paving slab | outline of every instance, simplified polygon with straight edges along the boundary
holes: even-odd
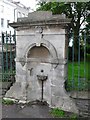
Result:
[[[39,104],[33,105],[19,105],[13,104],[15,105],[3,105],[2,108],[2,117],[5,118],[53,118],[50,113],[49,111],[50,109],[48,106],[44,105],[37,105]]]

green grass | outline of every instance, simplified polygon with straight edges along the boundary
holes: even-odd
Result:
[[[10,100],[6,99],[8,100],[4,100],[3,98],[2,103],[2,104],[9,105],[15,104],[14,103],[14,101]]]
[[[67,113],[67,112],[62,110],[58,108],[54,108],[52,109],[51,109],[50,113],[53,117],[62,118],[66,118],[68,120],[77,120],[78,117],[79,116],[74,113]]]
[[[69,119],[70,120],[78,120],[78,118],[76,114],[72,114]]]
[[[85,77],[88,78],[88,63],[86,61],[85,65],[86,64],[84,68],[84,63],[85,62],[80,62],[80,78],[84,78],[84,69],[86,70],[86,74]],[[76,78],[77,80],[78,76],[78,71],[79,65],[78,67],[78,62],[74,62],[74,78]],[[69,62],[68,67],[68,79],[72,79],[72,62]]]
[[[78,78],[78,71],[79,69],[78,62],[74,62],[73,66],[72,67],[72,62],[69,62],[68,65],[68,79],[67,86],[67,90],[73,90],[71,89],[75,90],[79,90],[77,89],[82,90],[87,90],[88,88],[88,83],[89,85],[88,81],[89,83],[88,74],[88,63],[86,62],[84,66],[84,62],[80,62],[80,68],[79,81]],[[72,68],[74,65],[74,80],[72,80]],[[84,71],[85,69],[85,73],[84,75]]]
[[[65,117],[65,112],[64,111],[59,109],[60,108],[54,108],[49,112],[55,117]]]

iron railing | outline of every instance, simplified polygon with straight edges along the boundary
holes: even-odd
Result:
[[[67,91],[71,91],[76,90],[74,91],[78,90],[76,91],[84,90],[88,90],[89,83],[88,72],[88,63],[86,58],[89,54],[90,57],[90,54],[87,53],[87,43],[89,46],[88,41],[89,37],[88,36],[90,35],[86,35],[86,33],[82,36],[78,36],[77,39],[78,43],[77,41],[78,51],[78,58],[76,62],[75,59],[75,47],[73,43],[71,48],[70,46],[69,48],[69,52],[67,53],[69,53],[68,57],[69,55],[68,62],[68,80],[66,82],[66,87]],[[15,65],[16,49],[16,34],[14,31],[14,35],[11,35],[11,31],[8,35],[6,31],[6,34],[2,34],[2,53],[1,51],[2,55],[2,64],[1,69],[2,67],[2,72],[0,72],[0,73],[2,76],[0,79],[3,81],[9,81],[15,78]],[[73,34],[72,35],[74,38]],[[71,54],[71,59],[70,57]],[[74,41],[73,42],[74,44]]]
[[[89,38],[88,40],[89,36],[88,38],[89,35],[85,35],[87,34],[85,32],[83,36],[78,36],[77,39],[78,43],[77,41],[77,47],[78,51],[77,58],[79,59],[75,60],[75,51],[76,53],[75,49],[74,44],[71,45],[73,46],[68,48],[69,50],[68,54],[69,53],[68,57],[69,55],[68,60],[68,79],[66,83],[66,87],[67,91],[83,91],[81,90],[87,91],[89,88],[89,82],[90,78],[88,76],[88,62],[86,58],[88,58],[90,55],[90,54],[87,53],[87,45],[89,45],[88,42]],[[73,43],[74,43],[74,39],[72,38],[73,39]],[[71,58],[70,56],[71,54]]]
[[[11,31],[8,35],[7,33],[8,32],[4,33],[6,34],[2,33],[2,49],[1,53],[2,57],[1,72],[0,73],[2,77],[1,77],[3,82],[4,80],[5,82],[15,80],[15,64],[16,50],[16,35],[15,31],[13,35],[11,35]]]

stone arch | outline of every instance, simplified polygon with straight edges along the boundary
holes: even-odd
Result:
[[[42,46],[46,47],[49,51],[52,57],[52,59],[58,60],[58,57],[57,52],[55,48],[50,42],[43,39],[42,40],[38,42],[37,40],[36,42],[36,40],[27,45],[27,47],[24,54],[25,58],[27,58],[27,55],[31,48],[32,49],[34,47],[39,45],[39,46],[43,45]]]

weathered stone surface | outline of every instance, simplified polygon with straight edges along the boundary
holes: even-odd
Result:
[[[52,102],[51,107],[53,108],[57,107],[58,108],[63,109],[61,110],[68,111],[78,113],[77,107],[76,106],[74,102],[73,104],[73,100],[67,96],[67,95],[62,97],[54,95],[52,95],[51,104]]]
[[[37,11],[32,13],[31,12],[28,16],[28,17],[23,18],[19,18],[17,23],[12,23],[8,24],[15,28],[20,28],[17,30],[23,29],[21,28],[25,29],[31,26],[36,26],[34,27],[39,26],[44,26],[44,27],[48,25],[51,25],[49,26],[53,25],[57,25],[64,26],[65,28],[66,24],[70,23],[71,19],[66,18],[64,14],[58,15],[52,15],[52,13],[48,11]]]
[[[8,90],[5,96],[7,98],[11,98],[20,99],[24,99],[24,96],[22,96],[22,92],[21,83],[19,82],[15,82],[17,83],[14,83],[12,87],[11,87],[9,91]]]
[[[28,18],[22,18],[24,19],[20,18],[19,17],[18,22],[28,22],[41,21],[46,21],[55,20],[59,21],[63,20],[63,23],[65,19],[66,21],[65,16],[66,15],[52,15],[52,12],[48,11],[36,11],[38,12],[33,12],[28,14]],[[44,17],[41,17],[42,16]]]
[[[2,80],[2,73],[1,75],[2,71],[2,53],[0,49],[0,80]],[[0,45],[0,47],[1,47],[1,46]]]
[[[23,100],[32,101],[38,100],[42,101],[42,100],[47,102],[51,107],[58,107],[64,109],[62,110],[77,112],[77,108],[76,108],[75,104],[67,94],[64,87],[64,83],[67,78],[67,57],[65,53],[66,43],[66,32],[65,28],[59,26],[59,21],[66,24],[69,21],[62,15],[58,15],[56,16],[51,14],[53,13],[49,12],[41,12],[37,11],[39,12],[30,13],[28,18],[20,19],[19,18],[18,23],[14,23],[10,25],[14,27],[15,24],[18,31],[17,32],[17,46],[16,71],[16,84],[12,87],[10,91],[7,92],[6,97],[12,97]],[[42,84],[42,80],[38,79],[38,76],[47,76],[47,80],[46,78]],[[35,20],[37,24],[34,24]],[[30,23],[28,26],[27,22]],[[39,22],[43,21],[43,23]],[[31,23],[33,23],[31,27]],[[27,28],[24,27],[27,26]],[[52,21],[54,22],[49,22]]]
[[[29,17],[30,20],[40,20],[38,21],[43,20],[50,19],[52,16],[52,12],[46,11],[36,11],[38,12],[29,13],[28,17]],[[44,17],[41,17],[42,16]]]

